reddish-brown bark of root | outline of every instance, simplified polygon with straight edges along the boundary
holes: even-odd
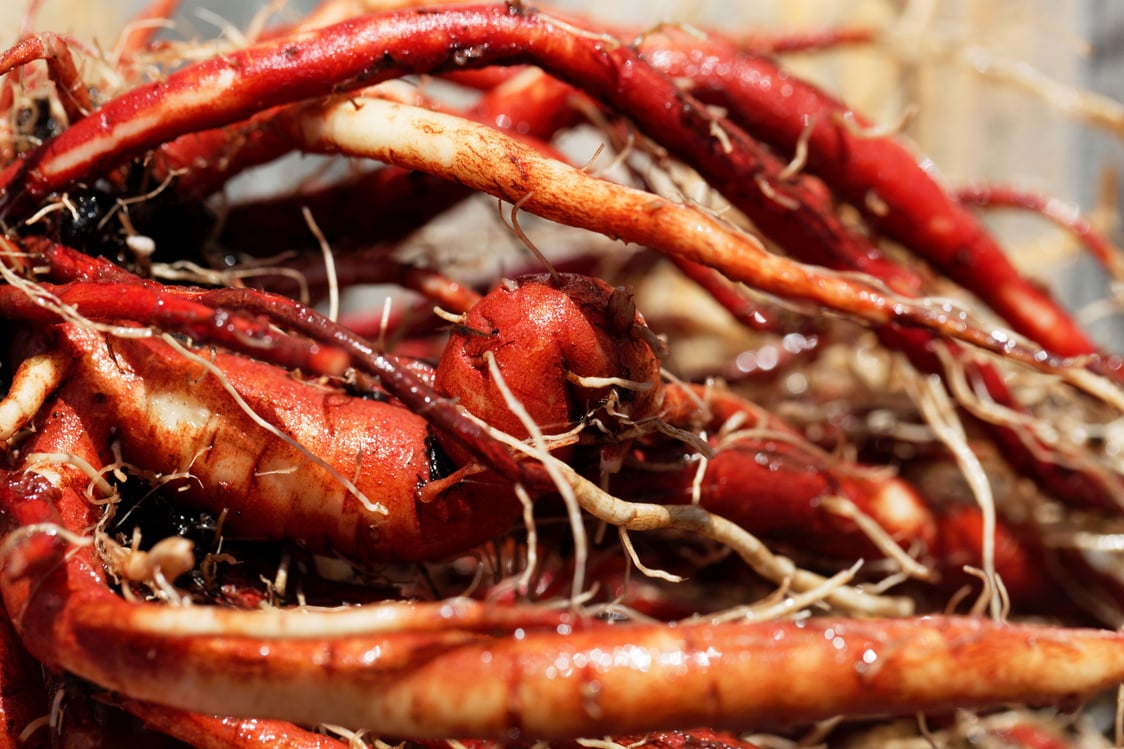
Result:
[[[528,436],[522,421],[509,409],[489,369],[484,353],[490,351],[508,388],[545,433],[557,433],[598,410],[611,391],[605,385],[584,385],[574,378],[620,378],[638,383],[640,389],[619,388],[619,410],[638,420],[655,412],[659,395],[659,364],[641,331],[643,327],[629,293],[588,277],[564,275],[554,278],[545,274],[517,280],[514,284],[501,283],[468,313],[458,330],[454,332],[437,367],[435,387],[458,400],[462,406],[494,427],[521,438]]]
[[[728,108],[730,118],[747,129],[751,135],[791,156],[801,138],[807,138],[807,170],[823,179],[846,200],[864,212],[867,221],[879,231],[907,247],[951,277],[997,311],[1012,327],[1063,357],[1095,353],[1097,347],[1064,309],[1040,288],[1022,277],[987,231],[918,164],[916,156],[889,137],[866,137],[860,132],[871,124],[829,94],[781,69],[767,58],[738,52],[734,46],[717,39],[660,47],[658,41],[648,41],[645,58],[665,73],[692,81],[690,91],[702,99]]]

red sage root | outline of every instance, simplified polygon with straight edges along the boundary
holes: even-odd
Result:
[[[1111,546],[1124,496],[1113,426],[1124,404],[1119,357],[1099,349],[1064,308],[1020,273],[962,203],[1033,204],[1004,192],[950,194],[920,168],[912,152],[825,92],[721,35],[675,29],[632,35],[513,3],[382,11],[330,0],[307,19],[208,53],[130,30],[115,68],[57,34],[28,35],[0,58],[5,116],[0,202],[3,219],[0,439],[0,586],[6,618],[0,667],[0,747],[62,731],[105,746],[139,725],[197,746],[354,746],[372,742],[610,740],[672,745],[749,746],[730,732],[776,732],[762,744],[803,740],[808,726],[839,717],[853,738],[881,719],[1018,705],[1020,722],[995,734],[1029,744],[1060,732],[1036,731],[1036,706],[1076,706],[1124,680],[1124,640],[1109,628],[1124,622],[1124,585],[1096,553]],[[479,194],[502,207],[503,236],[533,247],[534,261],[470,257],[471,274],[437,250],[450,208]],[[341,157],[357,170],[241,206],[219,198],[238,174],[292,152]],[[592,123],[615,153],[614,178],[567,162],[555,136]],[[393,287],[397,306],[336,318],[337,292],[370,281]],[[872,32],[841,29],[758,42],[774,52],[873,40]],[[464,110],[394,79],[429,75],[480,93]],[[760,366],[734,384],[712,379],[748,350]],[[20,83],[35,70],[55,85],[45,97]],[[1117,267],[1108,244],[1096,243],[1105,266]],[[466,247],[478,229],[454,232]]]

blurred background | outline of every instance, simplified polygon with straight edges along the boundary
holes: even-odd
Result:
[[[787,63],[881,123],[899,123],[908,111],[904,132],[953,187],[975,179],[1004,182],[1046,193],[1079,207],[1116,240],[1124,149],[1124,29],[1124,4],[1107,0],[915,0],[754,0],[662,0],[594,4],[580,0],[559,0],[553,5],[578,13],[595,6],[598,17],[642,29],[663,22],[685,22],[701,28],[803,31],[835,26],[872,26],[883,31],[877,44],[791,57]],[[1110,306],[1099,303],[1111,292],[1100,270],[1069,237],[1035,216],[993,211],[986,220],[999,232],[1019,267],[1050,286],[1088,321],[1089,328],[1109,347],[1124,351],[1124,333]],[[70,33],[110,50],[125,19],[146,4],[141,0],[43,0],[34,28]],[[264,2],[184,1],[168,34],[180,39],[213,38],[223,33],[223,24],[244,29]],[[0,11],[8,43],[15,40],[24,3],[6,1]],[[291,0],[274,8],[279,21],[298,16],[314,5],[314,0]]]

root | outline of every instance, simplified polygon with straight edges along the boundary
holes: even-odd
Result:
[[[954,192],[956,199],[965,204],[989,208],[1015,208],[1035,212],[1071,234],[1086,247],[1089,252],[1117,283],[1124,281],[1124,252],[1093,226],[1090,220],[1081,214],[1077,206],[1054,197],[1009,186],[975,182]]]
[[[622,500],[605,492],[551,455],[542,456],[523,443],[478,421],[493,438],[535,459],[546,459],[570,487],[579,506],[595,518],[624,530],[645,531],[669,529],[686,531],[717,542],[731,549],[762,577],[780,586],[787,586],[799,593],[818,588],[827,582],[822,576],[799,568],[789,559],[773,554],[762,542],[739,526],[693,505],[666,506]],[[907,616],[912,610],[913,603],[910,599],[871,595],[858,588],[841,586],[824,596],[828,602],[844,611],[867,616]]]
[[[259,427],[289,446],[246,463],[247,507],[225,507],[240,489],[202,467],[220,440],[203,437],[163,467],[193,463],[192,502],[224,492],[217,542],[200,566],[187,539],[169,535],[198,520],[176,514],[110,538],[125,461],[158,463],[128,424],[87,423],[90,451],[31,425],[62,423],[64,407],[97,411],[105,390],[86,389],[65,353],[27,354],[22,331],[2,362],[20,361],[0,402],[0,440],[9,443],[0,578],[18,632],[41,663],[131,697],[316,723],[354,747],[392,748],[350,724],[423,739],[426,731],[531,742],[553,731],[560,739],[629,721],[806,725],[835,714],[802,737],[761,737],[760,745],[794,747],[829,739],[883,745],[886,738],[855,718],[1072,697],[1116,683],[1124,640],[1109,633],[1005,623],[1012,597],[1042,582],[1032,613],[1120,620],[1122,525],[1108,521],[1124,505],[1124,364],[1099,351],[1071,317],[1014,269],[961,203],[1030,205],[1082,238],[1113,275],[1124,277],[1124,259],[1070,208],[1023,193],[960,194],[958,203],[894,139],[913,112],[883,127],[765,61],[756,52],[684,25],[618,36],[526,8],[520,3],[420,10],[408,0],[328,0],[304,22],[267,28],[264,13],[243,34],[215,16],[224,38],[214,43],[163,44],[139,26],[126,31],[114,60],[79,78],[63,39],[45,34],[16,54],[55,54],[52,94],[33,75],[0,88],[11,132],[1,133],[0,215],[10,224],[0,265],[0,318],[36,326],[69,323],[104,335],[111,377],[145,376],[122,339],[158,337],[186,360],[191,385],[208,387],[251,448]],[[608,307],[648,359],[582,377],[569,353],[541,368],[596,395],[539,419],[538,396],[554,405],[534,366],[505,381],[493,352],[471,356],[471,370],[493,382],[507,412],[476,419],[426,362],[435,359],[448,323],[466,340],[499,338],[501,322],[466,315],[489,276],[455,269],[414,232],[475,189],[498,201],[507,243],[514,236],[548,269],[556,284],[573,273],[637,283],[662,252],[745,328],[691,308],[644,326],[631,303]],[[224,204],[213,234],[184,257],[218,258],[222,270],[187,261],[155,263],[179,242],[155,248],[181,207],[209,209],[200,196],[289,149],[381,161],[384,181],[341,180],[322,192],[308,183],[263,208],[309,204],[266,238],[253,235],[261,211]],[[1124,111],[925,28],[814,36],[820,45],[875,40],[903,57],[920,52],[985,67],[978,72],[1124,138]],[[220,533],[254,532],[256,491],[311,463],[330,473],[328,501],[297,508],[344,530],[318,548],[320,527],[268,530],[269,543]],[[410,425],[393,446],[331,450],[348,443],[331,420],[299,441],[274,425],[299,416],[306,384],[322,407],[352,416],[377,401]],[[903,745],[1036,742],[1029,711],[908,721]],[[262,738],[273,729],[143,703],[115,703],[171,733],[173,725],[198,718],[195,737]],[[370,282],[420,292],[423,302],[339,325],[341,289]],[[556,156],[552,139],[584,118],[616,151],[611,165]],[[558,259],[521,211],[586,232]],[[974,578],[947,608],[973,617],[867,621],[941,604],[962,571]],[[656,365],[735,375],[739,391],[656,376]],[[713,337],[720,352],[698,366],[664,342]],[[358,236],[343,191],[360,188],[366,205],[387,197]],[[444,104],[442,86],[469,85],[482,101],[460,117]],[[596,234],[645,249],[602,265]],[[250,376],[287,394],[285,377],[306,377],[292,403],[247,385]],[[612,734],[576,742],[591,749],[628,749],[643,742]],[[119,420],[168,428],[141,400]],[[536,518],[535,498],[560,495],[565,517]],[[883,355],[862,370],[853,349],[879,338]],[[18,122],[45,95],[54,124]],[[62,688],[48,717],[27,727],[61,727]],[[362,88],[387,78],[421,74],[411,86]],[[211,291],[149,281],[149,277],[229,287]],[[496,350],[544,341],[543,326]],[[1070,512],[1067,487],[1099,515]],[[967,550],[954,533],[979,533],[982,546]],[[993,327],[989,303],[1018,333]],[[736,376],[738,352],[762,352]],[[805,414],[803,429],[772,415]],[[765,86],[737,87],[755,69]],[[157,468],[127,467],[153,484]]]
[[[953,357],[943,346],[935,349],[944,369],[944,382],[959,405],[984,422],[1008,428],[1021,439],[1029,453],[1037,459],[1093,477],[1106,498],[1118,506],[1124,507],[1124,488],[1118,478],[1124,467],[1108,450],[1095,452],[1086,445],[1074,441],[1074,437],[1084,434],[1090,437],[1102,430],[1107,441],[1110,425],[1098,425],[1084,415],[1089,407],[1077,399],[1065,397],[1052,384],[1054,379],[1047,376],[1039,383],[1027,373],[1019,373],[1020,393],[1049,392],[1051,397],[1060,400],[1057,404],[1043,403],[1035,404],[1037,413],[1028,413],[1000,404],[990,397],[985,385],[969,383],[968,361],[964,355]],[[978,366],[989,366],[991,362],[980,359]]]
[[[7,267],[4,263],[0,263],[0,276],[6,283],[20,291],[37,305],[47,309],[54,313],[64,321],[69,322],[110,335],[123,338],[144,338],[151,337],[157,332],[153,329],[145,327],[110,325],[97,322],[80,314],[74,306],[64,303],[55,295],[41,286],[20,276]],[[8,252],[16,252],[6,240],[0,239],[0,243]]]
[[[309,229],[316,239],[322,255],[326,272],[328,292],[328,307],[327,318],[333,322],[337,322],[339,317],[339,289],[333,252],[327,240],[317,224],[310,210],[306,207],[302,207],[302,214],[307,224]]]
[[[231,397],[240,409],[265,431],[294,448],[308,460],[323,469],[352,494],[369,512],[379,515],[387,515],[388,511],[383,504],[371,501],[352,481],[322,459],[311,452],[301,444],[256,413],[229,382],[223,372],[215,367],[213,363],[189,350],[173,337],[167,334],[161,334],[161,339],[187,359],[201,366],[217,379],[223,388]]]
[[[22,526],[6,535],[0,545],[0,559],[3,563],[3,570],[5,574],[13,576],[24,574],[27,561],[18,555],[18,549],[28,540],[37,536],[45,536],[51,538],[57,538],[75,548],[81,548],[93,545],[95,539],[75,533],[61,525],[51,522],[42,522]]]
[[[1023,62],[1003,57],[984,47],[953,38],[942,38],[928,34],[921,40],[899,41],[892,35],[887,38],[891,49],[902,49],[901,54],[912,56],[921,48],[928,59],[952,61],[982,77],[1023,92],[1044,102],[1053,109],[1094,127],[1104,130],[1119,138],[1124,138],[1124,105],[1106,96],[1071,85],[1062,83]]]
[[[537,606],[498,607],[463,598],[449,598],[435,603],[387,602],[362,606],[343,606],[332,608],[311,606],[253,611],[206,606],[172,607],[156,604],[137,606],[130,616],[129,629],[140,635],[187,637],[241,637],[268,640],[313,640],[395,633],[439,633],[453,628],[471,631],[510,631],[522,626],[558,622],[562,615]],[[76,545],[91,545],[94,539],[64,534],[65,530],[55,525],[30,526],[23,536],[41,533],[63,537]]]
[[[696,622],[702,621],[716,623],[731,621],[769,621],[797,616],[827,599],[832,592],[839,588],[850,584],[863,565],[863,561],[858,561],[849,568],[841,571],[826,580],[819,586],[797,595],[789,595],[787,591],[778,591],[777,600],[766,600],[753,605],[738,607],[703,617],[698,617],[689,621]]]
[[[487,351],[483,354],[490,373],[507,406],[531,436],[531,445],[526,447],[528,453],[542,464],[557,488],[566,507],[574,542],[574,569],[571,600],[576,601],[583,595],[588,555],[588,542],[578,500],[573,487],[558,467],[566,465],[549,454],[549,447],[540,428],[509,388],[500,371],[492,351]]]
[[[61,385],[68,371],[66,357],[60,352],[48,352],[30,356],[20,363],[8,393],[0,402],[0,442],[4,442],[29,423],[45,404],[47,397]]]
[[[106,562],[109,572],[126,583],[139,583],[149,588],[158,599],[170,605],[185,606],[190,603],[190,598],[176,590],[172,583],[177,577],[195,568],[196,562],[191,541],[181,537],[172,536],[160,540],[147,551],[140,550],[141,535],[139,529],[134,529],[133,538],[128,546],[121,545],[105,534],[99,535],[95,541]],[[130,586],[126,584],[121,589],[126,600],[136,600]]]
[[[293,134],[306,150],[368,157],[442,176],[514,203],[522,200],[523,208],[541,217],[622,239],[717,268],[730,278],[785,298],[813,303],[876,326],[891,322],[921,329],[991,351],[1036,370],[1050,372],[1117,409],[1124,412],[1124,391],[1108,379],[1081,368],[1082,362],[1057,359],[1014,335],[979,326],[968,311],[946,301],[914,300],[892,294],[880,283],[859,274],[842,274],[808,266],[768,253],[759,241],[692,206],[673,203],[653,195],[588,176],[584,172],[546,157],[507,137],[463,119],[379,99],[364,99],[360,109],[348,102],[310,109],[294,119]]]
[[[938,377],[934,375],[926,377],[915,375],[906,379],[908,389],[937,438],[949,449],[978,502],[983,516],[983,545],[981,551],[985,584],[980,604],[986,601],[992,616],[999,620],[1002,615],[1002,599],[994,592],[1002,584],[997,575],[995,565],[996,510],[990,482],[976,454],[968,444],[966,436],[951,399]],[[903,372],[908,371],[908,365],[903,363]]]
[[[54,469],[41,467],[48,466],[67,465],[77,469],[88,477],[92,487],[97,489],[103,498],[115,496],[116,492],[99,471],[94,468],[86,459],[79,455],[72,453],[30,453],[24,460],[25,464],[38,472],[48,476],[56,475]]]
[[[828,497],[822,500],[822,504],[827,510],[855,523],[885,557],[897,564],[902,573],[912,578],[931,581],[935,579],[935,573],[905,552],[900,545],[891,538],[884,528],[868,515],[860,510],[853,502],[843,497]]]

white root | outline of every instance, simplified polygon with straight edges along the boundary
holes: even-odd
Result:
[[[731,609],[706,616],[696,617],[690,621],[717,623],[729,621],[740,621],[747,622],[775,620],[795,616],[821,602],[833,591],[851,582],[864,563],[857,561],[849,568],[841,571],[826,579],[823,584],[797,595],[790,595],[787,591],[781,590],[775,600],[766,600],[752,605],[735,607]]]
[[[632,543],[630,535],[626,529],[618,527],[618,535],[620,539],[622,547],[633,565],[643,574],[648,577],[663,580],[668,582],[677,583],[681,582],[685,579],[681,576],[670,573],[664,570],[649,567],[642,562]]]
[[[491,376],[507,407],[515,415],[531,437],[531,445],[528,449],[534,457],[541,461],[558,490],[566,507],[574,539],[574,578],[572,584],[572,599],[576,601],[583,594],[588,552],[588,541],[580,511],[580,506],[572,486],[557,467],[565,464],[551,458],[548,444],[541,430],[522,404],[514,395],[506,383],[491,351],[487,351],[483,354]]]
[[[996,593],[1002,585],[995,568],[995,537],[997,521],[995,503],[989,479],[978,457],[968,444],[967,438],[952,401],[938,376],[932,375],[926,377],[916,373],[907,363],[902,362],[902,374],[913,372],[913,376],[906,378],[907,389],[936,436],[951,452],[980,507],[983,521],[981,558],[983,567],[982,572],[985,583],[982,601],[986,599],[991,615],[998,620],[1002,617],[1002,594]]]
[[[944,371],[944,381],[957,403],[974,416],[988,423],[1007,427],[1018,436],[1031,454],[1037,459],[1097,477],[1104,492],[1124,508],[1124,487],[1118,479],[1124,465],[1112,450],[1096,453],[1074,441],[1074,435],[1081,431],[1088,433],[1095,429],[1095,425],[1082,423],[1080,428],[1066,428],[1064,420],[1074,427],[1084,410],[1079,403],[1066,399],[1062,408],[1067,410],[1049,422],[1039,416],[1019,412],[994,401],[983,385],[978,383],[970,384],[965,367],[965,356],[953,357],[945,347],[936,347],[935,352],[941,361]],[[1051,387],[1053,380],[1047,376],[1042,383],[1027,383],[1024,378],[1019,389],[1022,393],[1038,390],[1049,392],[1054,399],[1060,396],[1058,389]],[[1022,378],[1031,376],[1024,372]],[[985,356],[977,352],[978,358]]]
[[[1113,134],[1117,138],[1124,138],[1124,106],[1118,101],[1090,90],[1063,83],[1021,61],[1006,58],[980,45],[966,44],[963,40],[932,35],[921,41],[920,47],[935,60],[950,60],[967,68],[982,77],[1024,92],[1042,101],[1055,110]],[[891,36],[888,41],[891,47],[899,46]],[[902,44],[914,45],[918,40],[907,41]]]
[[[162,334],[161,339],[187,359],[203,367],[214,376],[243,412],[253,420],[255,424],[300,452],[306,459],[324,469],[341,485],[345,488],[370,512],[381,515],[388,515],[388,510],[384,505],[370,500],[355,483],[318,456],[312,453],[297,441],[257,414],[231,384],[221,370],[216,367],[213,363],[189,350],[171,335]]]
[[[514,487],[514,491],[521,504],[523,515],[523,521],[527,536],[527,547],[525,568],[518,581],[516,589],[520,594],[524,595],[530,590],[532,582],[538,563],[538,535],[537,526],[535,522],[533,500],[523,485],[517,483]]]
[[[134,529],[133,538],[128,546],[119,544],[103,532],[97,536],[97,543],[111,573],[123,581],[146,585],[160,600],[173,605],[189,605],[190,598],[176,590],[172,583],[177,578],[195,567],[194,544],[189,539],[173,536],[163,538],[146,551],[140,549],[141,535],[139,529]],[[127,585],[122,588],[126,600],[135,600],[131,588]]]
[[[26,467],[51,479],[56,473],[52,467],[62,465],[68,465],[79,470],[89,478],[91,487],[96,489],[103,499],[115,496],[114,489],[99,471],[80,455],[67,452],[56,452],[52,453],[32,453],[27,455],[24,460]]]
[[[807,161],[809,141],[817,123],[815,116],[807,117],[801,133],[797,140],[792,159],[777,176],[777,181],[782,182],[792,179],[801,173]]]
[[[31,421],[45,403],[47,397],[59,387],[65,378],[68,369],[66,360],[61,352],[49,352],[30,356],[19,365],[8,393],[0,402],[0,441],[6,441]]]
[[[918,110],[916,105],[910,105],[896,119],[882,124],[872,124],[864,126],[859,123],[856,114],[850,110],[833,114],[832,118],[838,124],[842,126],[853,136],[864,139],[878,139],[892,137],[903,132],[908,124],[917,114]]]
[[[924,580],[934,580],[934,572],[908,554],[886,531],[874,518],[864,512],[849,499],[839,496],[830,496],[820,500],[821,505],[828,511],[852,521],[884,555],[888,559],[896,563],[902,572],[909,577]]]
[[[302,206],[302,215],[310,231],[316,239],[324,261],[329,296],[327,318],[334,322],[338,321],[340,305],[339,289],[334,256],[331,247],[315,220],[308,206]]]
[[[177,281],[187,281],[200,285],[206,285],[218,287],[237,287],[243,285],[242,279],[258,277],[284,277],[298,286],[296,297],[302,304],[309,305],[311,296],[308,278],[300,270],[279,265],[259,263],[255,265],[243,264],[233,268],[222,270],[206,268],[189,261],[177,261],[173,263],[154,263],[152,267],[153,277],[164,280]],[[279,263],[285,260],[287,256],[283,255],[268,262]]]

